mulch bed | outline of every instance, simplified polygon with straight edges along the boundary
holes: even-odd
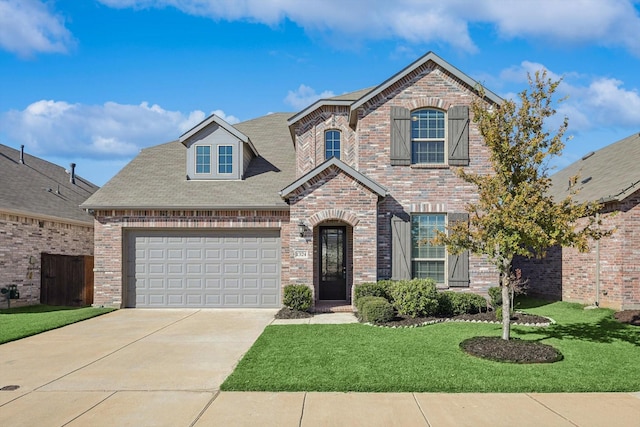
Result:
[[[389,322],[378,324],[378,326],[393,327],[409,327],[420,326],[426,324],[441,322],[447,320],[477,322],[499,322],[493,310],[489,312],[485,312],[473,314],[466,314],[455,316],[450,318],[436,317],[424,317],[414,318],[399,315]],[[547,324],[551,321],[547,318],[535,315],[516,312],[511,319],[513,324],[527,324],[532,325],[543,324]]]
[[[287,307],[284,307],[276,313],[275,318],[278,319],[293,319],[308,318],[314,316],[310,313],[305,311],[293,310]]]
[[[461,349],[467,353],[474,356],[495,361],[525,364],[536,363],[551,363],[559,361],[563,359],[563,355],[556,349],[549,345],[536,342],[519,340],[513,338],[507,341],[499,337],[474,337],[463,341],[460,345]]]
[[[619,322],[629,324],[635,326],[640,326],[640,310],[624,310],[615,313],[614,316]]]

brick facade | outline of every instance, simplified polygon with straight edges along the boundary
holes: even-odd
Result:
[[[321,178],[307,187],[304,193],[296,195],[290,202],[292,223],[306,220],[317,212],[332,208],[350,212],[360,220],[357,224],[350,224],[354,244],[348,264],[353,268],[353,276],[349,276],[349,285],[391,277],[391,219],[394,215],[407,219],[414,213],[445,213],[464,212],[468,203],[478,199],[474,187],[457,177],[448,166],[426,168],[413,166],[390,166],[391,106],[399,106],[412,110],[423,108],[436,108],[446,112],[449,107],[457,105],[470,105],[476,95],[468,87],[432,62],[427,62],[366,103],[360,111],[355,130],[348,125],[348,107],[336,106],[324,106],[301,119],[296,125],[297,177],[308,173],[324,161],[324,131],[334,129],[342,131],[342,147],[341,160],[388,190],[390,194],[378,202],[377,196],[364,190],[356,192],[357,183],[338,174]],[[303,239],[292,235],[292,247],[310,252],[316,250],[313,259],[298,260],[292,259],[292,282],[310,284],[313,277],[314,290],[317,294],[318,280],[317,272],[311,273],[317,257],[316,229]],[[485,258],[470,256],[470,290],[481,293],[498,284],[498,272]],[[490,171],[489,152],[471,118],[469,141],[470,164],[466,169],[471,172],[486,173]]]
[[[281,285],[286,285],[289,281],[289,236],[291,232],[289,224],[289,211],[260,211],[254,210],[208,211],[128,210],[95,211],[95,253],[94,276],[95,284],[94,305],[121,307],[123,302],[124,269],[126,264],[124,257],[124,234],[127,229],[235,229],[254,228],[279,229],[281,234]]]
[[[347,227],[347,294],[351,300],[353,285],[377,280],[377,270],[376,219],[378,196],[338,168],[332,167],[315,177],[307,186],[299,188],[297,193],[290,197],[291,223],[295,225],[302,221],[309,229],[303,237],[299,235],[296,227],[292,227],[290,236],[291,256],[290,278],[291,283],[304,284],[313,286],[314,300],[317,300],[319,281],[318,260],[320,255],[318,251],[319,227],[323,225],[343,225]],[[302,253],[307,256],[295,256]]]
[[[40,303],[41,267],[41,253],[71,255],[93,255],[94,246],[93,229],[92,225],[77,223],[67,223],[52,220],[12,214],[0,213],[0,287],[17,284],[21,299],[11,301],[12,306],[35,304]],[[6,300],[3,295],[0,299],[0,303],[5,308]]]
[[[604,229],[616,229],[612,235],[590,244],[590,250],[583,254],[573,248],[552,248],[543,260],[521,261],[523,272],[529,280],[530,292],[541,296],[588,304],[597,303],[601,306],[617,309],[640,309],[640,190],[621,201],[607,205],[602,213]]]

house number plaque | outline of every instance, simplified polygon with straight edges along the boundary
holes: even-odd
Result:
[[[294,250],[293,252],[295,260],[296,259],[307,259],[308,257],[308,251],[306,250]]]

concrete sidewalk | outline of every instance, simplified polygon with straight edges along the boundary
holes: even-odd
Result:
[[[640,393],[622,393],[544,394],[474,394],[410,393],[272,393],[250,392],[222,392],[198,420],[194,426],[259,426],[298,427],[343,426],[462,427],[467,426],[516,427],[602,427],[606,426],[627,427],[640,427]]]
[[[92,426],[302,426],[545,426],[640,426],[640,394],[625,393],[561,394],[442,394],[420,393],[295,393],[219,392],[220,385],[268,324],[281,323],[272,320],[276,310],[122,310],[0,346],[0,426]],[[304,323],[342,323],[356,321],[351,313],[316,315]],[[12,385],[20,386],[14,390],[2,388]]]

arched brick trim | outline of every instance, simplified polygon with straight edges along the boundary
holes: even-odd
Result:
[[[452,106],[451,102],[435,97],[422,97],[408,100],[407,100],[402,103],[402,106],[412,111],[417,109],[428,108],[435,108],[446,111]]]
[[[315,214],[310,217],[309,220],[311,227],[315,227],[320,223],[327,220],[339,220],[345,222],[354,228],[358,224],[359,220],[355,214],[351,212],[338,209],[328,209],[323,211],[322,211]]]

